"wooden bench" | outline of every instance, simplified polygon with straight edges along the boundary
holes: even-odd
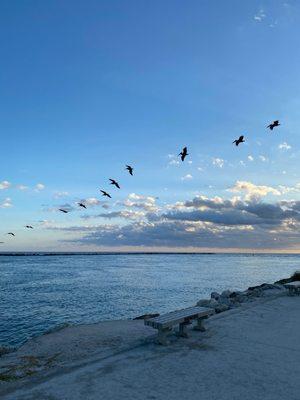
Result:
[[[284,285],[285,287],[289,289],[289,294],[292,295],[297,294],[295,295],[300,295],[300,281],[293,281],[295,282],[291,282]]]
[[[190,324],[192,320],[197,320],[197,324],[194,329],[201,331],[205,331],[205,328],[203,324],[203,320],[214,314],[214,310],[210,308],[196,306],[188,308],[179,310],[162,315],[154,318],[146,319],[144,322],[145,325],[153,327],[154,329],[158,329],[158,343],[163,345],[167,345],[169,343],[167,338],[172,332],[174,326],[179,324],[179,330],[178,335],[182,337],[188,337],[187,332],[187,325]]]

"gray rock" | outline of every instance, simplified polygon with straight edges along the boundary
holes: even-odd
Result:
[[[230,298],[228,297],[222,297],[222,295],[219,299],[219,304],[230,306],[230,305],[232,302]]]
[[[220,298],[220,294],[217,292],[212,292],[211,294],[211,298],[218,300]]]
[[[214,299],[202,299],[197,302],[197,306],[205,307],[214,308],[217,306],[218,306],[218,302]]]
[[[230,290],[226,290],[221,293],[221,297],[229,297],[230,296],[232,292]]]
[[[217,313],[220,313],[226,311],[230,308],[228,305],[223,304],[219,304],[215,309],[216,314]]]
[[[249,298],[258,297],[262,295],[263,291],[263,289],[259,288],[254,288],[256,289],[249,290],[247,291],[247,295]]]

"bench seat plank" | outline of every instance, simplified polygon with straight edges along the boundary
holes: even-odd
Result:
[[[214,310],[210,308],[196,306],[192,307],[175,311],[153,318],[145,320],[145,325],[151,326],[156,329],[161,329],[171,327],[178,324],[194,319],[204,318],[214,314]]]

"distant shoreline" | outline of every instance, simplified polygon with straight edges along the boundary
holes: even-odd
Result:
[[[182,255],[196,254],[203,255],[207,255],[222,254],[224,253],[204,252],[0,252],[0,256],[73,256],[84,255],[88,256],[103,255],[145,255],[149,254],[150,255],[177,255],[175,254]],[[231,253],[226,253],[229,254]]]
[[[279,255],[283,256],[292,255],[300,255],[300,253],[288,253],[266,252],[231,252],[233,253],[227,252],[0,252],[0,256],[86,256],[109,255],[219,255],[246,255],[250,256],[265,255]]]

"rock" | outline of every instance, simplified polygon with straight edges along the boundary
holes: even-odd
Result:
[[[257,287],[256,288],[248,289],[247,294],[248,298],[259,297],[262,295],[263,291],[263,290]]]
[[[243,292],[237,291],[233,292],[228,296],[231,298],[235,298],[239,296],[243,295]]]
[[[146,314],[133,318],[133,320],[144,320],[146,319],[158,317],[161,314],[155,313],[153,314]]]
[[[274,284],[263,284],[261,287],[262,290],[268,290],[276,288]]]
[[[274,284],[274,288],[278,289],[279,290],[286,290],[286,289],[283,285],[279,284]]]
[[[220,294],[216,292],[212,292],[211,294],[211,298],[217,300],[220,298]]]
[[[230,290],[226,290],[221,293],[221,297],[229,297],[232,292]]]
[[[214,308],[219,304],[216,300],[212,298],[213,299],[204,299],[200,300],[197,302],[197,306],[205,307]]]
[[[231,293],[230,298],[230,300],[233,304],[245,302],[247,299],[247,295],[243,292],[237,292],[239,291]]]
[[[228,305],[223,304],[219,304],[215,309],[216,314],[217,313],[220,313],[226,311],[230,308]]]
[[[281,285],[295,281],[299,281],[300,279],[300,271],[296,271],[290,278],[281,279],[281,280],[275,282],[275,284],[283,284]]]
[[[230,298],[228,297],[223,297],[221,296],[219,300],[219,304],[230,306],[232,302]]]

